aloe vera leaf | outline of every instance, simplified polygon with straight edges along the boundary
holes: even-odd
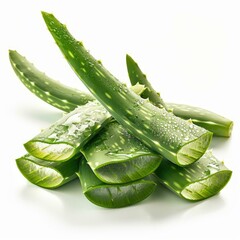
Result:
[[[166,110],[168,109],[167,106],[163,100],[160,95],[160,93],[156,92],[149,81],[148,81],[146,76],[141,70],[138,65],[132,58],[132,57],[127,54],[126,57],[127,68],[130,81],[132,85],[136,85],[138,83],[143,85],[147,88],[146,89],[143,94],[144,99],[145,98],[149,98],[149,102],[150,101],[156,106],[160,108],[165,108]]]
[[[105,126],[103,130],[83,147],[82,152],[95,175],[104,182],[113,184],[120,183],[124,183],[134,181],[144,177],[155,171],[161,162],[162,157],[149,149],[137,139],[130,134],[120,125],[114,121]]]
[[[46,24],[55,41],[73,69],[93,95],[101,102],[114,118],[128,130],[132,134],[148,146],[174,163],[182,166],[191,164],[202,156],[208,147],[212,137],[212,133],[187,121],[181,119],[168,112],[164,109],[160,109],[152,105],[149,101],[145,101],[139,96],[130,90],[112,75],[96,60],[90,55],[81,42],[76,41],[68,31],[65,25],[61,24],[53,15],[43,12],[42,14]]]
[[[72,88],[62,84],[50,78],[45,75],[40,71],[34,67],[29,61],[18,53],[10,50],[9,53],[10,60],[15,71],[17,75],[25,86],[31,91],[43,100],[48,103],[66,112],[70,112],[80,105],[84,105],[86,103],[95,99],[94,97],[77,89]],[[193,123],[202,127],[212,132],[215,136],[229,137],[231,134],[233,123],[232,121],[213,112],[200,108],[188,105],[179,104],[173,103],[166,103],[168,108],[177,116],[184,119],[191,119]],[[140,95],[143,90],[144,90],[143,85],[135,85],[131,87],[134,88],[134,92]],[[129,72],[131,70],[129,64]],[[43,97],[47,95],[47,98]]]
[[[107,208],[119,208],[129,206],[137,203],[145,199],[155,190],[156,186],[156,181],[152,180],[151,176],[135,181],[129,183],[119,184],[107,184],[98,179],[93,172],[84,158],[80,163],[79,171],[77,174],[79,177],[84,195],[88,198],[87,199],[96,205]]]
[[[104,126],[111,120],[111,116],[103,106],[97,101],[91,101],[84,105],[77,108],[63,117],[51,126],[43,131],[32,139],[26,143],[24,145],[27,151],[32,155],[38,158],[51,161],[65,161],[73,157],[77,153],[78,153],[81,147],[95,135],[99,132],[100,129]]]
[[[32,64],[26,59],[17,52],[15,51],[9,50],[9,58],[14,71],[19,78],[26,87],[33,93],[44,101],[50,104],[55,107],[67,112],[74,110],[76,106],[83,105],[90,101],[93,101],[94,99],[91,95],[70,87],[62,85],[61,83],[49,77],[39,70]]]
[[[172,111],[174,115],[184,119],[191,119],[193,123],[206,129],[212,132],[217,136],[230,137],[232,131],[233,123],[232,121],[228,119],[210,111],[200,108],[187,105],[171,103],[166,103],[165,105],[160,95],[160,94],[155,91],[152,87],[150,83],[142,72],[137,63],[127,54],[126,59],[128,72],[130,80],[132,85],[139,83],[147,87],[147,91],[144,92],[145,96],[143,97],[149,98],[150,101],[157,106],[163,106],[167,109]]]
[[[36,185],[44,188],[53,189],[57,188],[71,181],[77,177],[76,173],[79,168],[79,155],[74,156],[73,158],[68,161],[64,162],[51,162],[39,159],[34,157],[29,154],[27,154],[17,159],[16,158],[16,163],[20,171],[25,178],[32,183]]]
[[[183,104],[167,103],[168,108],[172,110],[173,114],[180,117],[184,119],[191,119],[193,123],[202,127],[214,133],[215,136],[228,137],[232,136],[231,135],[232,130],[233,126],[233,121],[215,113],[202,108],[196,107],[191,106]]]
[[[159,179],[162,184],[181,197],[188,200],[195,201],[202,200],[210,197],[216,194],[221,191],[231,178],[232,171],[226,168],[223,162],[219,161],[212,153],[209,149],[198,161],[186,167],[182,168],[173,164],[166,160],[162,160],[161,167],[159,167],[155,173]]]

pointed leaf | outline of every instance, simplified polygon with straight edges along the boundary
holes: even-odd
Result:
[[[174,163],[178,165],[184,166],[192,163],[199,159],[205,152],[211,142],[212,134],[204,129],[190,123],[175,116],[164,109],[160,109],[149,102],[144,100],[129,89],[111,74],[96,60],[89,53],[80,42],[75,40],[64,25],[57,20],[53,15],[43,12],[42,15],[49,30],[56,42],[62,52],[75,72],[90,91],[118,122],[124,126],[130,133],[144,143],[150,148],[159,153]]]

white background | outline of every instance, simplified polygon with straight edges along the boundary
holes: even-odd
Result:
[[[193,1],[155,1],[151,0],[141,1],[108,1],[74,0],[57,1],[9,0],[0,2],[0,96],[1,112],[0,123],[1,129],[0,144],[0,239],[126,239],[130,238],[151,239],[239,239],[240,187],[239,132],[240,74],[240,8],[237,1]],[[59,118],[62,113],[37,98],[25,88],[12,71],[8,58],[8,49],[15,49],[24,55],[40,69],[52,77],[74,87],[84,88],[65,61],[46,28],[40,13],[41,10],[52,12],[60,20],[66,24],[74,36],[83,42],[95,57],[101,59],[104,65],[115,75],[124,82],[128,82],[125,60],[125,54],[128,53],[137,61],[156,89],[160,91],[164,100],[181,103],[186,103],[210,109],[235,121],[232,137],[228,139],[219,138],[213,140],[212,147],[216,156],[220,159],[233,171],[232,179],[219,195],[202,202],[190,203],[179,198],[164,188],[160,188],[148,199],[134,206],[121,209],[103,209],[92,204],[83,196],[78,180],[55,191],[39,188],[27,182],[16,168],[15,159],[26,153],[22,144]]]

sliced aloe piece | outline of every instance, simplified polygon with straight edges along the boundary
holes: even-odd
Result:
[[[85,145],[81,151],[84,155],[89,165],[97,177],[102,181],[108,183],[124,183],[137,180],[146,176],[156,170],[160,163],[162,159],[162,157],[149,149],[137,139],[130,134],[120,125],[114,121],[109,124],[96,136],[89,142]]]
[[[86,142],[90,140],[94,135],[98,133],[101,128],[111,120],[111,116],[105,109],[101,104],[96,101],[91,101],[84,105],[77,108],[73,111],[67,114],[51,126],[43,131],[31,140],[24,144],[27,151],[32,155],[38,158],[51,161],[65,161],[73,157]]]
[[[43,188],[54,189],[63,185],[78,177],[76,174],[79,168],[79,155],[74,157],[66,162],[51,162],[42,160],[34,157],[28,154],[27,154],[22,157],[16,159],[16,163],[20,171],[25,178],[32,183]]]
[[[202,200],[210,197],[216,194],[221,191],[231,178],[232,171],[228,169],[224,166],[224,163],[217,160],[211,152],[212,151],[207,151],[198,161],[194,163],[189,166],[182,168],[173,164],[166,160],[163,160],[160,167],[157,169],[156,174],[162,184],[181,197],[188,200],[195,201]]]
[[[214,135],[219,136],[226,137],[230,137],[231,135],[232,130],[233,126],[233,121],[226,118],[222,116],[208,110],[201,108],[183,104],[167,103],[168,108],[172,110],[173,114],[180,117],[184,119],[191,119],[191,121],[195,124],[204,128],[214,133]]]
[[[145,101],[139,96],[130,90],[112,75],[96,60],[89,53],[80,42],[75,40],[64,25],[57,20],[53,15],[43,12],[42,15],[49,30],[60,49],[75,72],[90,91],[118,122],[124,126],[127,130],[150,148],[159,153],[177,165],[186,166],[198,160],[205,152],[208,147],[212,137],[212,133],[187,121],[183,120],[168,112],[153,105],[149,101]]]
[[[107,208],[119,208],[129,206],[137,203],[147,198],[156,188],[156,184],[152,176],[147,177],[143,179],[128,183],[122,184],[107,184],[98,179],[93,172],[84,158],[80,163],[79,172],[77,173],[80,179],[81,184],[83,193],[88,199],[90,201],[96,205]]]

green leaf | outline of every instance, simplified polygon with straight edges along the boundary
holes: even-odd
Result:
[[[110,123],[96,136],[89,142],[85,145],[81,151],[84,155],[89,165],[94,172],[96,176],[104,182],[109,183],[124,183],[137,180],[146,176],[155,171],[159,165],[163,157],[152,151],[143,144],[137,139],[130,134],[120,125],[115,121]]]
[[[188,165],[196,161],[204,154],[210,143],[213,134],[204,129],[192,124],[173,115],[165,110],[152,105],[149,101],[145,101],[139,96],[130,90],[110,73],[95,59],[89,53],[80,42],[75,40],[64,25],[57,20],[53,15],[43,12],[42,15],[49,30],[60,49],[75,72],[90,91],[118,122],[124,126],[130,133],[144,143],[150,148],[159,153],[174,163],[183,166]]]
[[[95,176],[91,169],[88,165],[85,159],[82,159],[79,170],[78,175],[80,179],[81,184],[83,193],[88,199],[90,201],[96,205],[107,208],[117,208],[129,206],[137,203],[145,199],[155,190],[156,184],[152,177],[150,176],[143,179],[128,183],[122,184],[108,184],[104,183]]]
[[[62,84],[58,81],[54,80],[46,75],[46,74],[40,71],[31,63],[17,52],[9,49],[9,57],[11,65],[16,74],[24,85],[34,94],[41,99],[46,102],[57,108],[67,112],[74,110],[77,106],[84,105],[90,101],[92,101],[95,99],[91,95],[73,88],[67,86]]]
[[[225,167],[223,162],[221,162],[214,157],[211,151],[207,151],[200,160],[194,163],[189,166],[182,168],[173,164],[166,160],[163,160],[160,167],[157,169],[156,174],[162,184],[181,197],[193,201],[202,200],[213,196],[223,189],[223,187],[227,184],[231,177],[232,173],[230,170]]]
[[[27,180],[36,185],[40,187],[51,189],[57,188],[71,181],[77,177],[76,173],[79,167],[79,155],[77,155],[68,161],[66,162],[51,162],[38,159],[28,154],[27,154],[22,157],[16,159],[16,163],[20,171]]]
[[[214,133],[215,136],[228,137],[232,136],[231,135],[232,130],[233,126],[233,121],[213,112],[202,108],[190,106],[190,105],[171,103],[167,103],[168,108],[172,110],[173,114],[184,119],[191,119],[191,121],[195,124],[204,128]]]
[[[67,114],[62,118],[48,128],[44,130],[39,134],[29,141],[24,145],[27,151],[32,155],[38,158],[51,161],[65,161],[73,157],[77,153],[79,152],[80,148],[96,134],[97,134],[103,125],[107,124],[111,120],[111,116],[104,108],[101,104],[96,101],[91,101],[84,105],[77,108],[71,112]]]

